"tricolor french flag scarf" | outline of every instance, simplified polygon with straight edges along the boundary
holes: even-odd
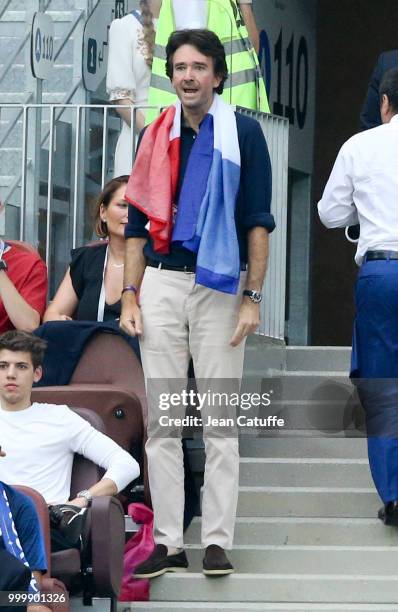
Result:
[[[15,525],[12,515],[8,499],[7,494],[2,482],[0,482],[0,536],[2,537],[5,548],[8,552],[21,561],[25,566],[29,567],[28,563],[21,545]],[[37,582],[33,575],[32,576],[29,588],[29,593],[39,593],[39,588]]]
[[[177,242],[197,254],[196,283],[225,293],[236,294],[238,290],[240,271],[239,248],[234,217],[240,178],[240,154],[235,113],[219,96],[215,94],[213,103],[201,124],[199,132],[191,151],[179,197],[176,203],[176,195],[180,165],[181,101],[166,109],[145,131],[126,190],[126,200],[146,214],[150,222],[150,233],[155,251],[162,255],[169,252],[171,242]],[[172,211],[176,208],[177,212],[174,225]]]

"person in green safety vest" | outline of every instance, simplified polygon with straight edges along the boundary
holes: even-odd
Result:
[[[223,97],[227,103],[258,111],[269,112],[269,106],[265,86],[260,70],[257,54],[249,38],[248,32],[237,4],[235,0],[170,0],[163,0],[159,16],[156,33],[151,79],[148,100],[148,104],[157,108],[146,113],[146,123],[150,123],[156,116],[158,112],[158,108],[170,105],[175,101],[175,93],[165,73],[165,49],[169,35],[175,30],[206,27],[217,34],[225,48],[229,77],[225,87]],[[245,2],[246,6],[246,13],[249,5]],[[253,19],[249,22],[253,25]]]
[[[140,9],[112,22],[110,26],[107,80],[107,89],[111,103],[121,105],[133,104],[140,106],[150,103],[157,107],[166,106],[175,101],[175,94],[171,92],[169,80],[166,76],[163,51],[170,33],[176,29],[194,28],[206,26],[216,32],[225,45],[228,69],[232,76],[226,85],[224,95],[226,102],[269,113],[269,108],[263,79],[260,73],[256,52],[259,45],[259,36],[252,8],[252,0],[162,0],[140,0]],[[130,109],[121,107],[117,110],[123,120],[123,127],[117,143],[115,155],[114,176],[130,174],[133,156]],[[136,111],[136,132],[158,115],[157,108],[152,112]]]

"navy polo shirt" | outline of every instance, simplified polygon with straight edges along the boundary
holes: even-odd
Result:
[[[25,557],[31,571],[39,571],[43,573],[47,571],[47,563],[43,537],[39,520],[33,501],[27,496],[14,488],[3,483],[14,522]],[[0,536],[0,547],[5,548],[4,542]]]
[[[259,226],[264,227],[270,232],[274,231],[275,225],[273,216],[270,212],[270,208],[272,193],[272,184],[271,165],[267,145],[260,125],[256,120],[235,112],[236,117],[239,146],[241,155],[241,170],[240,185],[236,203],[235,218],[241,263],[247,263],[247,233],[251,228]],[[172,266],[193,266],[196,262],[196,254],[175,243],[171,243],[169,254],[160,254],[155,251],[149,234],[145,227],[148,222],[147,216],[132,205],[129,205],[128,216],[128,222],[125,228],[125,238],[139,237],[140,238],[149,238],[144,248],[144,255],[149,259]],[[177,202],[182,184],[189,156],[197,134],[191,127],[181,125],[180,157],[180,172],[176,198]]]

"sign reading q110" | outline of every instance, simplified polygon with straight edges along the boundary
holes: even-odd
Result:
[[[52,70],[54,62],[54,27],[52,19],[48,14],[37,12],[34,16],[32,24],[31,35],[31,68],[33,76],[39,79],[48,79]]]

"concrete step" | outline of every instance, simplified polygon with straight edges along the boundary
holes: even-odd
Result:
[[[265,376],[261,378],[262,387],[263,391],[271,391],[273,395],[272,402],[283,400],[317,400],[321,401],[332,400],[339,402],[343,401],[355,391],[355,387],[346,373],[335,371],[301,371],[287,371],[273,375]],[[251,379],[249,378],[243,383],[243,387],[258,384],[258,378]]]
[[[386,527],[376,518],[329,518],[281,517],[237,517],[235,528],[234,541],[236,545],[254,544],[281,545],[332,546],[398,546],[398,529],[391,527]],[[200,517],[195,517],[190,526],[184,535],[184,541],[188,544],[198,544],[200,540],[201,521]]]
[[[354,438],[327,434],[323,436],[311,430],[307,431],[298,431],[280,432],[268,437],[243,436],[240,440],[240,454],[244,457],[307,458],[349,458],[358,459],[367,457],[367,443],[363,436]]]
[[[240,465],[240,485],[281,486],[340,486],[365,487],[372,486],[372,481],[366,457],[360,458],[340,458],[318,457],[313,458],[269,457],[254,457],[242,455]],[[199,448],[189,448],[189,458],[191,471],[204,473],[205,463],[205,453],[203,447]]]
[[[292,371],[299,370],[323,372],[331,371],[335,372],[348,373],[350,368],[351,347],[329,347],[311,346],[307,347],[297,346],[285,346],[284,343],[260,336],[249,337],[246,347],[244,369],[245,374],[261,376],[273,371]]]
[[[26,94],[25,90],[21,91],[9,90],[11,91],[3,92],[1,94],[1,104],[24,104],[25,102]],[[62,103],[63,99],[65,95],[65,89],[63,88],[58,91],[52,92],[43,92],[42,100],[43,104],[53,104]],[[73,82],[71,80],[70,84]]]
[[[304,579],[306,575],[327,574],[331,575],[352,574],[379,576],[397,576],[398,547],[355,547],[293,546],[289,545],[280,546],[246,545],[235,545],[228,555],[237,572],[247,574],[302,574]],[[197,545],[186,546],[189,563],[189,572],[200,573],[202,569],[203,550]]]
[[[263,336],[253,335],[247,339],[245,350],[244,371],[244,378],[247,376],[263,376],[272,371],[277,371],[281,372],[285,370],[286,362],[286,347],[284,343]]]
[[[0,165],[2,172],[6,175],[16,175],[16,173],[20,171],[22,159],[22,148],[14,148],[8,147],[0,149]]]
[[[398,612],[398,605],[382,604],[353,604],[341,603],[337,604],[285,603],[270,603],[223,602],[221,607],[219,602],[163,602],[149,601],[151,602],[130,603],[120,602],[118,605],[118,611],[123,612],[130,609],[134,612],[144,612],[148,610],[166,611],[187,610],[194,612],[205,610],[208,612],[220,612],[220,610],[230,610],[236,612],[256,611],[287,612],[363,612]]]
[[[354,491],[350,488],[292,487],[246,487],[239,488],[238,510],[236,515],[244,517],[257,516],[272,516],[319,517],[374,518],[381,504],[379,497],[373,488],[358,489]]]
[[[56,63],[53,67],[50,78],[46,81],[45,91],[52,92],[66,91],[72,83],[73,77],[73,67],[68,64],[64,64]],[[0,83],[0,92],[25,91],[26,84],[25,79],[25,68],[24,64],[14,64]]]
[[[309,347],[286,346],[286,370],[291,371],[295,370],[340,371],[348,372],[350,367],[351,351],[351,347],[307,346]]]
[[[5,35],[0,38],[0,58],[2,58],[1,69],[3,67],[5,60],[15,53],[21,42],[20,38],[16,36],[9,36]],[[24,63],[24,54],[23,50],[15,57],[15,63]]]
[[[8,147],[13,148],[22,146],[22,133],[23,124],[22,120],[18,120],[16,124],[14,124],[11,132],[3,146],[1,150],[5,149]],[[5,120],[0,120],[0,139],[1,139],[10,126],[10,121],[5,119],[8,110],[3,107],[2,110],[2,118]],[[42,126],[42,134],[46,133],[49,129],[49,120],[43,119],[41,124]],[[12,113],[9,110],[11,118],[16,114],[15,108]]]
[[[367,459],[329,459],[319,458],[307,459],[296,458],[292,459],[258,458],[242,457],[240,461],[240,485],[248,486],[313,487],[311,486],[332,487],[341,486],[354,488],[370,488],[373,482],[370,472]]]
[[[151,582],[151,601],[200,602],[204,601],[221,602],[249,602],[330,603],[377,604],[382,603],[397,604],[398,576],[379,576],[356,574],[349,575],[343,574],[338,575],[320,574],[315,575],[291,574],[236,574],[220,579],[209,579],[201,574],[188,573],[166,574]]]
[[[21,0],[19,3],[18,0],[13,0],[12,4],[4,14],[0,23],[9,26],[8,31],[10,35],[16,35],[13,29],[19,26],[26,28],[26,12],[27,4],[26,0]],[[51,10],[46,11],[51,17],[54,23],[69,21],[71,20],[74,14],[75,6],[75,0],[51,0]],[[10,32],[10,24],[12,24],[12,32]]]
[[[8,58],[15,53],[21,42],[21,38],[16,36],[9,36],[5,35],[0,37],[0,57],[4,62],[4,58]],[[57,59],[57,63],[60,62],[73,65],[73,35],[65,45],[60,55]],[[23,64],[25,60],[24,54],[24,50],[21,50],[15,59],[15,64]],[[54,36],[54,48],[56,54],[62,37],[58,36]],[[66,28],[66,23],[63,27]]]
[[[356,394],[356,390],[347,377],[334,375],[329,377],[315,373],[295,372],[288,375],[260,378],[247,378],[242,384],[241,399],[245,398],[240,413],[249,417],[259,417],[263,419],[275,415],[284,419],[283,429],[312,429],[322,431],[341,431],[364,426],[364,415]],[[264,431],[266,424],[262,423],[259,427]],[[263,394],[267,394],[266,400],[262,400]]]

